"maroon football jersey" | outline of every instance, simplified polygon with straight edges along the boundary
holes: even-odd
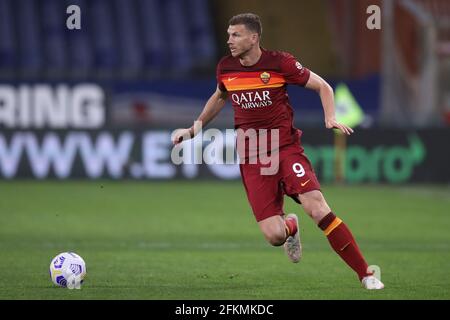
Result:
[[[293,110],[289,103],[287,91],[287,84],[305,85],[309,79],[310,71],[304,67],[289,53],[278,51],[270,51],[262,49],[262,54],[258,62],[252,66],[242,66],[238,57],[234,58],[230,55],[222,58],[218,64],[216,75],[219,89],[227,93],[232,102],[234,113],[235,129],[249,130],[253,128],[260,137],[264,132],[259,129],[267,129],[269,134],[274,129],[279,129],[279,148],[294,143],[298,143],[301,131],[293,126]],[[261,150],[254,150],[246,144],[246,159],[256,151],[260,154]],[[267,147],[271,151],[270,140],[270,135],[267,135]]]

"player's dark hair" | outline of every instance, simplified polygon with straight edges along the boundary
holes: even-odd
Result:
[[[251,13],[243,13],[233,16],[229,21],[229,25],[236,25],[243,24],[249,30],[253,32],[256,32],[261,39],[262,31],[262,24],[259,16],[255,14]]]

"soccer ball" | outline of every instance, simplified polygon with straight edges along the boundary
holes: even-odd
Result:
[[[52,281],[55,284],[62,287],[66,287],[70,289],[74,288],[79,289],[84,280],[86,273],[86,266],[84,260],[78,255],[72,252],[66,252],[58,254],[51,262],[49,270]]]

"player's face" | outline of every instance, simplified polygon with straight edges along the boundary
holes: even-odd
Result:
[[[230,25],[227,31],[229,36],[227,43],[229,47],[232,57],[242,56],[254,47],[257,43],[257,34],[247,29],[244,25],[241,24],[237,25]]]

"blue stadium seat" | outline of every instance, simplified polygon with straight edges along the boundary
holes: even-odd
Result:
[[[171,61],[171,70],[173,75],[186,75],[192,69],[193,65],[192,53],[190,46],[189,32],[187,26],[187,22],[189,17],[185,6],[188,6],[188,2],[181,0],[168,0],[164,2],[164,13],[165,19],[164,24],[166,32],[165,37],[169,43],[169,49]]]
[[[194,53],[195,65],[199,67],[207,67],[216,62],[216,46],[213,34],[214,30],[211,22],[208,4],[208,0],[190,0],[188,11],[189,13],[189,29],[190,33],[189,35],[195,48]]]
[[[113,4],[115,5],[116,19],[118,39],[121,60],[120,65],[122,75],[127,76],[136,75],[142,70],[143,62],[143,58],[141,44],[139,37],[135,7],[136,1],[124,0],[115,0]]]
[[[67,66],[66,41],[65,36],[66,30],[66,19],[65,8],[60,0],[42,0],[41,14],[42,20],[42,30],[45,58],[45,65],[46,69],[50,75],[60,76],[67,71]]]
[[[144,56],[145,64],[147,71],[152,74],[157,75],[161,74],[167,65],[168,61],[167,56],[167,45],[165,38],[163,23],[165,19],[162,15],[162,5],[163,1],[159,0],[138,0],[139,10],[139,19],[141,22],[140,27],[142,31],[143,52]]]
[[[114,18],[110,0],[89,0],[89,12],[91,13],[89,17],[91,23],[92,41],[95,60],[95,64],[98,76],[110,76],[114,74],[114,70],[118,67],[118,59],[119,61],[117,43],[115,37]]]
[[[31,0],[16,0],[14,11],[17,15],[17,23],[16,21],[19,48],[18,65],[22,74],[29,76],[34,76],[41,70],[43,62],[42,47],[41,42],[40,21],[38,13],[38,2]]]
[[[11,0],[0,0],[0,73],[7,71],[12,71],[16,64],[16,51],[14,33],[14,28],[11,4]]]
[[[93,52],[90,42],[90,35],[92,32],[92,24],[88,18],[89,17],[88,13],[89,11],[85,0],[66,0],[66,8],[71,5],[76,5],[80,8],[81,14],[81,29],[66,30],[66,34],[68,49],[68,55],[70,60],[69,65],[70,74],[75,77],[85,77],[91,75],[93,64]],[[70,16],[66,12],[66,19]]]
[[[201,67],[207,67],[214,64],[216,57],[216,51],[212,25],[207,0],[0,0],[0,74],[4,75],[8,69],[11,75],[15,68],[25,76],[42,76],[46,74],[63,78],[69,76],[80,77],[101,76],[112,77],[120,75],[137,79],[144,75],[157,76],[190,76]],[[81,10],[81,30],[70,30],[65,26],[68,15],[66,10],[69,5],[78,5]]]

